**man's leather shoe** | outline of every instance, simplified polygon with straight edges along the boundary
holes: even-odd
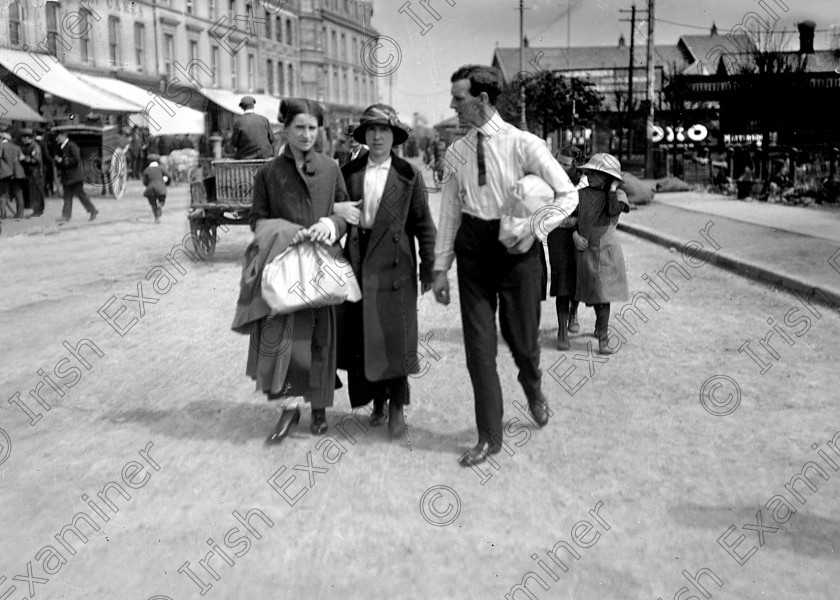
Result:
[[[576,314],[571,314],[569,318],[568,325],[568,331],[571,333],[578,333],[580,329],[579,323]]]
[[[312,417],[312,421],[310,426],[310,430],[313,435],[322,435],[329,429],[326,420],[325,409],[315,409],[313,408],[311,412]]]
[[[480,442],[461,456],[458,462],[463,466],[467,466],[479,464],[485,462],[488,456],[496,454],[500,452],[501,446],[492,442]]]
[[[94,209],[90,214],[89,221],[94,221],[96,218],[99,212],[98,210]]]
[[[533,400],[529,400],[529,409],[537,424],[541,427],[545,426],[549,422],[548,405],[547,400],[541,392],[540,392],[539,396]]]
[[[396,439],[404,437],[407,431],[407,429],[404,412],[404,405],[391,399],[389,403],[389,434],[392,439]]]
[[[265,444],[276,444],[281,442],[286,436],[294,425],[298,423],[300,419],[300,410],[296,407],[293,409],[284,409],[273,431],[266,440]]]
[[[376,427],[381,425],[385,422],[384,402],[383,400],[375,399],[374,404],[373,411],[370,418],[369,423],[371,426]]]
[[[71,221],[69,216],[63,216],[55,220],[58,223],[63,223]]]

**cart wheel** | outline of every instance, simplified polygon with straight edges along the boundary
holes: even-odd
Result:
[[[200,258],[206,261],[210,260],[214,253],[216,245],[216,232],[217,228],[216,224],[211,224],[211,220],[204,218],[190,218],[190,229],[195,249]]]
[[[120,148],[114,151],[111,159],[110,170],[111,192],[116,199],[120,199],[124,194],[127,184],[127,177],[128,171],[124,152]]]

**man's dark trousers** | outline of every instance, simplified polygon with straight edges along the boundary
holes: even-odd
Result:
[[[463,213],[461,224],[454,243],[456,257],[461,311],[467,363],[474,391],[476,419],[480,443],[502,439],[503,398],[496,365],[498,341],[496,330],[496,309],[498,304],[501,329],[503,338],[510,348],[519,371],[518,379],[529,400],[538,398],[541,382],[539,336],[540,307],[543,281],[538,253],[542,251],[542,246],[536,242],[527,254],[513,255],[498,241],[499,221],[484,221]]]
[[[84,208],[90,213],[97,211],[84,190],[84,181],[71,184],[65,184],[63,187],[63,198],[64,202],[62,215],[66,218],[70,219],[72,212],[72,205],[74,196],[79,198]]]

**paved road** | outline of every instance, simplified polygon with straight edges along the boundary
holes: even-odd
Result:
[[[419,305],[425,374],[413,381],[408,440],[394,445],[380,429],[363,432],[338,422],[350,413],[344,389],[328,414],[331,438],[315,439],[308,434],[308,415],[282,447],[264,448],[261,442],[278,414],[243,375],[248,340],[229,331],[247,229],[234,227],[220,239],[214,263],[194,262],[177,248],[186,233],[186,188],[173,190],[161,225],[155,226],[142,198],[120,200],[141,218],[50,234],[1,239],[0,380],[4,396],[28,407],[0,402],[0,576],[0,594],[17,585],[10,598],[202,598],[311,598],[440,599],[535,598],[614,599],[673,598],[684,585],[700,596],[683,575],[709,569],[699,582],[716,598],[836,598],[839,476],[810,445],[834,457],[826,443],[840,431],[836,342],[840,321],[835,311],[803,306],[794,297],[707,265],[687,265],[679,254],[621,233],[632,293],[648,292],[655,305],[640,301],[641,314],[613,320],[619,352],[607,360],[590,356],[593,311],[582,309],[582,331],[567,354],[553,350],[554,314],[550,302],[544,305],[542,333],[544,385],[555,414],[546,430],[534,430],[513,403],[523,401],[508,350],[501,348],[499,363],[506,398],[507,450],[482,471],[459,468],[455,459],[474,442],[474,416],[461,339],[457,292],[446,309],[424,295]],[[795,477],[812,460],[826,476],[809,470],[813,491]],[[741,534],[742,567],[717,539],[733,545]],[[76,521],[84,541],[64,527],[84,513],[91,522]],[[758,343],[776,326],[784,333],[770,337],[767,351]],[[788,521],[780,497],[797,511]],[[747,342],[756,359],[737,351]],[[525,580],[529,594],[515,588]]]

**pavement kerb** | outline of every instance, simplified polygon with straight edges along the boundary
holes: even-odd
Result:
[[[832,288],[820,287],[777,269],[773,269],[735,257],[729,254],[704,247],[696,251],[696,257],[708,259],[709,263],[736,273],[741,276],[801,293],[807,296],[811,295],[815,289],[819,289],[831,302],[830,308],[840,307],[840,290]],[[637,224],[619,222],[618,229],[666,247],[673,247],[681,250],[687,242]],[[821,300],[820,296],[814,296],[814,300]]]

